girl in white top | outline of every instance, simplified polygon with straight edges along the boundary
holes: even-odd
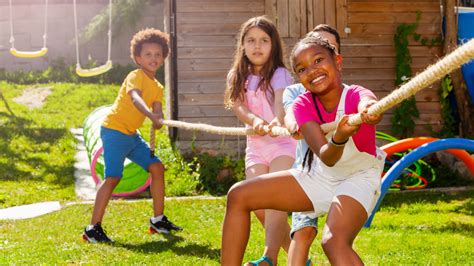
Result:
[[[322,243],[323,249],[332,265],[363,265],[362,261],[352,247],[352,243],[375,205],[380,189],[380,177],[385,155],[375,147],[375,129],[373,125],[381,121],[381,116],[369,116],[366,109],[375,102],[375,97],[367,90],[358,86],[343,86],[341,80],[342,61],[340,55],[334,52],[334,46],[319,37],[310,35],[296,44],[291,56],[292,68],[301,82],[308,92],[300,96],[295,102],[293,109],[301,133],[311,149],[310,155],[316,155],[314,160],[306,163],[305,167],[263,175],[234,185],[228,193],[226,214],[224,219],[221,255],[222,265],[237,265],[241,263],[248,239],[250,223],[249,215],[252,210],[268,208],[285,211],[297,211],[314,212],[317,216],[329,213],[323,230]],[[357,112],[361,113],[363,125],[348,125],[348,114]],[[338,121],[336,130],[325,135],[319,124]],[[363,132],[365,141],[373,145],[360,145],[359,128]],[[325,120],[323,115],[332,119]],[[362,151],[358,146],[364,146]]]

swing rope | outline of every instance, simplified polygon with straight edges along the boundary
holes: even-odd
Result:
[[[109,0],[109,28],[107,33],[108,37],[108,45],[107,60],[104,65],[89,69],[83,69],[80,64],[79,41],[77,15],[76,0],[74,0],[73,3],[74,17],[76,49],[76,62],[77,60],[76,69],[76,74],[82,77],[90,77],[102,74],[106,72],[112,68],[111,54],[112,38],[112,0]]]
[[[471,40],[460,46],[451,53],[447,55],[436,63],[430,66],[421,73],[412,78],[412,79],[367,109],[369,115],[377,115],[381,114],[417,92],[428,86],[469,61],[474,58],[474,39]],[[249,128],[235,127],[220,127],[198,123],[190,123],[172,120],[164,120],[163,124],[169,127],[175,127],[190,130],[203,131],[209,133],[227,135],[254,135],[253,129]],[[292,136],[286,128],[274,126],[271,131],[273,135],[282,136]],[[326,133],[335,129],[337,125],[336,121],[321,125],[322,130]],[[360,114],[355,114],[350,116],[348,123],[355,125],[362,123]]]
[[[47,32],[48,26],[47,28],[48,8],[48,0],[45,0],[44,14],[44,33],[42,37],[43,39],[43,47],[38,51],[20,51],[15,48],[15,42],[13,26],[13,7],[12,0],[9,0],[9,4],[10,26],[10,32],[11,34],[9,42],[11,43],[10,53],[15,56],[17,57],[28,58],[40,57],[44,55],[48,52],[47,45]]]

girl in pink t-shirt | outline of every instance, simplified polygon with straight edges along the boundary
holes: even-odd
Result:
[[[240,31],[233,65],[228,75],[225,102],[226,106],[232,109],[240,121],[255,131],[257,135],[247,137],[247,142],[245,163],[247,180],[251,180],[257,176],[290,168],[294,162],[297,141],[290,137],[277,137],[267,135],[273,126],[282,126],[284,117],[284,111],[282,101],[282,97],[285,87],[293,83],[290,73],[285,67],[282,57],[282,44],[275,25],[264,16],[251,18],[243,24]],[[258,265],[262,262],[276,261],[280,247],[288,251],[290,240],[289,236],[290,228],[288,224],[286,212],[263,209],[254,209],[255,214],[265,228],[265,247],[263,256],[259,260],[247,262],[248,265]]]
[[[249,215],[252,210],[269,208],[279,210],[308,212],[318,216],[328,213],[322,236],[322,247],[331,264],[362,265],[362,261],[352,247],[352,243],[375,206],[380,190],[380,177],[385,157],[383,152],[375,147],[375,124],[381,120],[381,116],[371,116],[367,114],[367,108],[375,102],[375,96],[370,91],[359,86],[343,86],[341,79],[342,57],[334,51],[335,47],[317,36],[311,35],[296,43],[291,56],[292,68],[307,91],[294,102],[293,109],[300,131],[310,148],[307,153],[302,167],[265,175],[234,185],[228,193],[226,214],[223,227],[222,265],[238,265],[242,260],[249,234]],[[348,114],[361,113],[363,125],[348,125]],[[319,125],[338,120],[336,131],[325,134]]]

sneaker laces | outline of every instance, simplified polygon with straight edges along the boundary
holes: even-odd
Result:
[[[106,236],[106,232],[102,227],[100,223],[99,223],[97,224],[96,225],[94,229],[97,231],[95,232],[97,232],[103,237],[108,239],[107,234]]]

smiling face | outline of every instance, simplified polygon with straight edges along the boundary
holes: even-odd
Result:
[[[269,60],[272,49],[272,44],[271,37],[264,31],[258,27],[253,27],[246,33],[243,39],[243,47],[245,55],[254,67],[254,70],[258,73],[262,69],[265,64]]]
[[[303,86],[308,90],[318,95],[324,95],[336,88],[340,88],[341,81],[340,80],[340,74],[342,59],[340,55],[335,55],[326,48],[316,44],[310,43],[308,44],[302,44],[294,51],[292,59],[293,61],[293,67],[296,74]]]
[[[143,43],[141,51],[139,56],[135,56],[135,60],[141,67],[148,76],[154,78],[156,72],[163,63],[164,59],[163,53],[161,45],[154,43]]]

